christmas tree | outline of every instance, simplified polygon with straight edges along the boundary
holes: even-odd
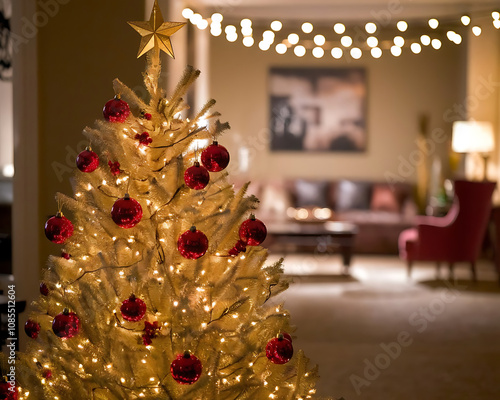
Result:
[[[174,57],[170,37],[185,24],[165,22],[156,2],[150,21],[129,23],[142,37],[139,56],[148,55],[144,81],[150,99],[145,102],[119,80],[114,81],[115,97],[104,106],[104,118],[83,132],[91,145],[78,156],[72,196],[56,194],[59,212],[46,222],[45,231],[47,238],[61,245],[61,254],[51,256],[44,271],[38,300],[24,329],[31,339],[26,352],[19,355],[17,362],[17,394],[5,383],[0,398],[77,400],[170,399],[304,399],[313,397],[317,371],[307,369],[307,360],[301,351],[294,352],[288,311],[269,300],[288,287],[282,276],[282,262],[266,265],[267,251],[260,246],[266,235],[266,226],[253,215],[259,200],[245,194],[246,186],[236,193],[227,179],[228,151],[215,140],[230,127],[218,120],[219,114],[210,111],[215,101],[210,101],[190,119],[182,116],[187,107],[182,97],[200,73],[189,66],[174,92],[168,98],[160,86],[160,50]],[[206,143],[198,150],[197,143]]]

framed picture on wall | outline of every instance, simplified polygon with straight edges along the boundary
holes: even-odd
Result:
[[[271,68],[269,79],[270,105],[270,145],[272,151],[308,151],[363,152],[366,148],[366,113],[367,91],[366,74],[364,68]]]

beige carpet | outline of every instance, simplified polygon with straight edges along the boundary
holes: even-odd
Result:
[[[282,296],[296,326],[294,346],[304,350],[313,363],[320,366],[321,379],[317,387],[320,398],[334,397],[346,399],[389,400],[431,400],[500,399],[500,289],[492,264],[484,262],[479,265],[479,284],[474,284],[468,280],[469,272],[465,266],[456,268],[458,281],[451,283],[435,280],[434,266],[427,264],[416,265],[414,280],[408,282],[404,265],[396,258],[380,258],[358,257],[354,259],[350,278],[340,276],[340,262],[337,256],[313,256],[293,255],[286,258],[285,272],[294,276],[294,284]]]

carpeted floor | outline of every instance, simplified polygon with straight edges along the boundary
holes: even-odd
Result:
[[[317,386],[318,398],[333,398],[379,400],[441,400],[492,400],[500,399],[500,289],[493,266],[486,262],[480,263],[478,275],[480,282],[475,284],[469,281],[469,272],[465,266],[457,268],[457,280],[452,283],[435,279],[435,270],[431,264],[418,264],[412,281],[407,280],[404,264],[396,258],[357,257],[353,261],[350,278],[340,276],[340,262],[336,256],[315,256],[293,255],[286,258],[285,273],[293,275],[294,283],[280,298],[291,313],[293,322],[297,327],[293,347],[303,349],[312,362],[319,365],[321,378]]]

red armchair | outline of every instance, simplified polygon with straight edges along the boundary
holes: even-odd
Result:
[[[452,278],[454,264],[458,262],[470,262],[472,277],[476,281],[476,273],[475,264],[480,252],[490,215],[492,205],[491,200],[493,192],[496,186],[495,182],[478,182],[459,180],[455,181],[455,198],[452,206],[446,217],[422,217],[416,228],[407,229],[399,235],[399,250],[400,258],[407,261],[408,274],[410,278],[413,261],[436,261],[438,274],[441,262],[448,262],[450,274]]]

